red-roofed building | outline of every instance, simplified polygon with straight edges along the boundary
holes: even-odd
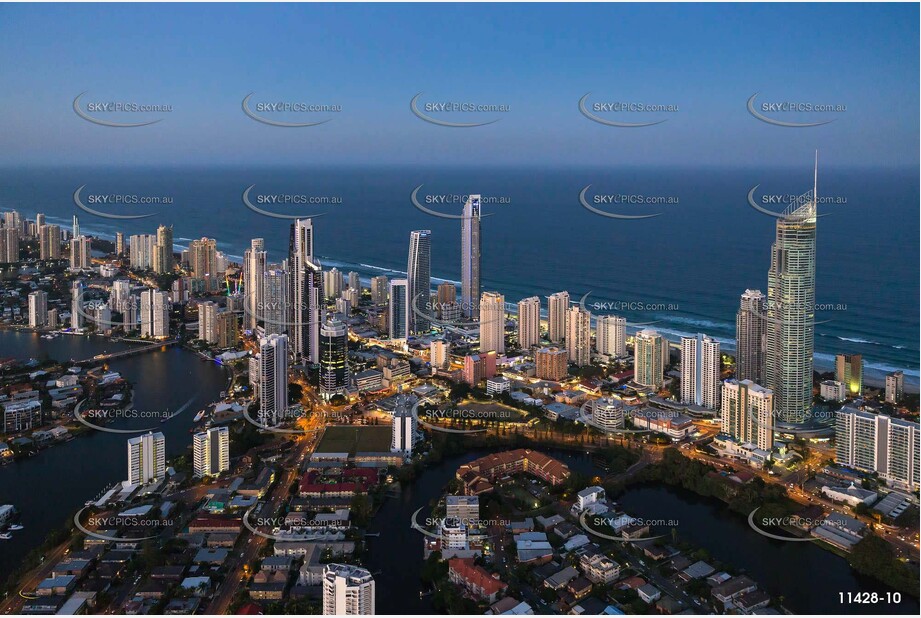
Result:
[[[371,487],[377,484],[378,478],[376,470],[372,469],[360,469],[356,468],[343,471],[334,482],[319,482],[321,478],[320,471],[312,470],[304,474],[299,485],[299,495],[303,498],[333,497],[346,498],[351,497],[359,493],[367,493]]]
[[[239,615],[263,615],[263,611],[260,605],[256,603],[249,602],[240,607],[236,614]]]
[[[237,518],[229,518],[213,516],[201,516],[190,522],[188,529],[190,533],[237,532],[238,534],[241,530],[241,519]]]
[[[492,482],[503,476],[519,473],[527,473],[553,485],[562,484],[570,474],[568,466],[542,453],[528,449],[519,449],[510,451],[491,454],[473,461],[459,468],[455,477],[466,482],[471,471]]]
[[[487,600],[492,603],[496,601],[498,594],[507,588],[506,584],[480,567],[475,565],[473,559],[465,558],[451,558],[449,562],[449,578],[452,583],[461,586],[476,598]]]

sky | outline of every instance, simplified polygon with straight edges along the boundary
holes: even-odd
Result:
[[[56,165],[235,166],[372,165],[453,166],[802,166],[818,148],[825,162],[834,166],[917,167],[919,163],[919,11],[918,4],[504,5],[355,5],[0,4],[0,165],[7,167]],[[273,127],[245,116],[240,103],[251,92],[251,104],[277,101],[341,106],[339,112],[261,113],[262,117],[288,122],[330,121],[314,127]],[[419,107],[435,102],[467,102],[508,106],[504,112],[428,113],[430,117],[451,122],[499,121],[471,128],[444,127],[421,120],[410,110],[410,100],[420,92]],[[641,128],[611,127],[588,119],[578,110],[579,99],[590,92],[586,106],[609,101],[677,106],[675,112],[598,112],[598,117],[619,122],[666,122]],[[793,122],[834,122],[816,127],[781,127],[754,118],[745,103],[757,92],[757,104],[778,102],[819,103],[845,107],[841,111],[800,113],[763,111],[766,117]],[[121,114],[87,111],[87,103],[114,101],[171,105],[170,112]],[[79,104],[92,117],[115,122],[161,121],[134,128],[103,127],[81,118],[73,111],[74,98],[85,92]]]

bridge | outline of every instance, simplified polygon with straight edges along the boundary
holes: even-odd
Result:
[[[168,347],[173,346],[180,343],[179,339],[175,339],[142,346],[141,346],[118,352],[97,355],[91,358],[75,361],[76,365],[88,365],[141,354],[156,351]]]

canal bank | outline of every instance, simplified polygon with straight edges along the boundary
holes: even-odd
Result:
[[[132,435],[90,431],[72,440],[43,451],[33,457],[0,467],[0,504],[12,503],[21,511],[24,528],[0,546],[0,583],[4,582],[32,549],[39,547],[50,532],[70,523],[72,515],[103,488],[127,478],[126,440]],[[149,418],[121,420],[111,424],[111,428],[128,429],[152,428],[165,434],[168,458],[183,454],[191,444],[190,430],[196,412],[215,400],[226,387],[227,374],[221,367],[179,347],[172,347],[164,350],[115,360],[109,365],[133,385],[134,395],[130,408],[146,412],[178,410],[189,403],[184,412],[164,423],[152,423]],[[135,348],[135,344],[116,342],[100,337],[62,336],[46,341],[36,333],[0,330],[0,356],[12,356],[19,359],[76,360]]]
[[[854,571],[844,559],[811,543],[788,543],[765,538],[749,528],[745,518],[730,511],[725,504],[714,498],[703,498],[687,490],[654,484],[633,485],[615,498],[629,514],[647,520],[679,520],[677,531],[680,539],[705,550],[716,559],[746,572],[770,594],[781,599],[785,607],[794,613],[877,613],[918,614],[918,600],[903,594],[900,605],[841,605],[839,592],[885,592],[891,589]],[[502,448],[472,450],[461,455],[449,456],[425,469],[414,482],[389,495],[373,519],[369,531],[373,536],[368,538],[366,565],[374,575],[382,593],[377,596],[378,613],[434,614],[430,596],[422,596],[423,535],[411,527],[413,513],[421,507],[420,521],[429,515],[431,502],[440,496],[460,465]],[[586,452],[537,448],[543,452],[566,463],[573,470],[591,476],[601,473]]]

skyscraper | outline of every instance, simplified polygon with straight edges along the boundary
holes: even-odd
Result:
[[[264,323],[264,330],[266,335],[287,333],[289,313],[288,298],[289,300],[288,289],[289,277],[286,271],[276,268],[265,270],[263,281],[263,301],[260,307],[257,304],[258,319]]]
[[[497,292],[484,292],[480,301],[479,318],[480,353],[495,352],[499,355],[505,353],[505,305],[504,296]]]
[[[198,308],[199,316],[199,339],[200,339],[212,344],[216,343],[218,338],[217,320],[218,306],[215,302],[206,301],[199,304]]]
[[[200,478],[211,476],[217,476],[230,469],[229,442],[229,428],[225,427],[213,427],[201,432],[196,433],[193,437],[193,468],[194,476]]]
[[[567,320],[570,303],[570,297],[568,292],[564,291],[555,293],[548,297],[548,335],[551,343],[565,343],[567,331]]]
[[[291,318],[291,342],[295,358],[310,363],[319,363],[319,335],[323,302],[323,276],[319,262],[313,257],[314,233],[311,219],[297,219],[291,226],[292,238],[289,261],[291,269],[291,288],[288,293],[292,295]]]
[[[424,317],[426,305],[430,303],[431,289],[431,230],[417,230],[410,233],[410,240],[407,271],[409,310],[409,335],[426,333],[430,328],[430,321]]]
[[[47,293],[41,290],[37,290],[28,294],[29,327],[33,328],[37,328],[45,326],[47,321]]]
[[[203,238],[191,241],[189,247],[189,264],[191,272],[193,278],[205,280],[214,279],[218,276],[216,239],[203,237]],[[212,289],[210,285],[207,289]]]
[[[83,309],[83,280],[74,280],[71,286],[71,327],[75,329],[79,329],[83,327],[84,322]]]
[[[609,358],[621,358],[626,356],[626,318],[612,315],[599,316],[596,320],[596,346],[599,353]]]
[[[87,269],[91,268],[91,242],[90,238],[84,236],[80,236],[70,240],[70,269]]]
[[[720,343],[702,334],[692,337],[682,336],[680,345],[681,355],[681,403],[691,404],[713,410],[719,408],[720,394]]]
[[[663,337],[656,331],[652,329],[644,329],[636,333],[634,341],[634,381],[638,384],[656,390],[662,387],[664,383],[663,344]]]
[[[259,423],[265,426],[275,426],[285,417],[288,407],[288,339],[287,335],[273,334],[261,339],[259,345],[259,395],[260,399],[259,416]]]
[[[264,239],[256,238],[251,240],[251,247],[244,252],[244,289],[245,293],[244,328],[250,330],[255,330],[260,312],[258,308],[262,306],[263,300],[263,284],[267,258],[265,250]]]
[[[540,311],[541,305],[539,296],[528,297],[518,302],[518,338],[519,346],[523,351],[539,344],[540,340]]]
[[[342,272],[337,268],[333,267],[332,269],[323,272],[323,290],[325,294],[325,298],[327,302],[334,302],[337,298],[341,297],[342,290],[344,289],[344,278]]]
[[[886,375],[885,382],[885,401],[894,404],[898,404],[902,399],[904,388],[904,373],[901,371],[895,371]]]
[[[539,348],[535,355],[536,375],[539,379],[557,381],[561,380],[568,375],[568,352],[564,349],[555,347]]]
[[[45,260],[60,259],[61,255],[61,228],[57,225],[41,225],[39,229],[40,259]]]
[[[481,251],[480,232],[481,216],[480,207],[481,195],[470,195],[464,205],[461,229],[461,279],[462,287],[461,302],[463,315],[474,320],[478,318],[480,290],[480,265]]]
[[[890,484],[916,492],[919,486],[919,424],[846,406],[837,412],[836,425],[836,463],[870,473],[877,473]]]
[[[137,270],[146,270],[151,268],[152,264],[152,257],[156,238],[152,235],[148,234],[130,235],[129,242],[129,263],[131,268]]]
[[[591,360],[591,313],[581,306],[576,305],[569,308],[567,320],[567,332],[566,341],[570,362],[581,367],[589,364]]]
[[[169,314],[170,304],[168,292],[158,290],[146,289],[141,292],[140,299],[141,337],[161,338],[169,336]]]
[[[813,189],[787,208],[776,222],[776,238],[772,248],[770,269],[768,275],[767,335],[765,373],[765,385],[773,391],[779,421],[787,423],[802,423],[806,421],[811,409],[814,354],[817,190],[817,166]]]
[[[862,380],[863,364],[862,355],[858,354],[837,354],[836,359],[835,380],[844,384],[847,390],[848,396],[854,397],[862,394]]]
[[[19,231],[14,228],[4,227],[0,229],[0,263],[14,263],[19,261]]]
[[[389,335],[391,339],[401,340],[408,337],[409,322],[408,305],[408,283],[406,279],[395,279],[390,281],[389,304]]]
[[[173,230],[172,226],[159,225],[157,232],[157,237],[153,255],[153,271],[159,274],[170,273],[173,269]]]
[[[417,425],[417,419],[413,412],[413,406],[404,394],[401,392],[398,397],[394,411],[392,421],[392,435],[391,452],[397,452],[402,453],[405,458],[411,457]]]
[[[328,315],[320,330],[320,394],[323,399],[329,400],[338,395],[346,396],[350,377],[348,362],[348,330],[346,325]]]
[[[740,441],[753,443],[759,448],[770,451],[773,445],[774,413],[773,392],[749,380],[740,380],[730,379],[722,383],[721,404],[721,428],[722,432]]]
[[[385,304],[387,301],[389,290],[389,282],[387,276],[379,275],[371,278],[371,301],[375,304]]]
[[[430,363],[433,368],[443,369],[448,367],[450,363],[450,344],[446,341],[442,339],[436,339],[431,342],[430,347]]]
[[[133,485],[142,485],[165,478],[166,470],[165,437],[161,432],[154,433],[150,432],[137,437],[131,438],[127,442],[128,470],[128,484]]]
[[[115,249],[117,255],[124,255],[125,251],[125,236],[123,232],[116,232]]]
[[[760,290],[748,289],[742,294],[739,308],[736,318],[736,379],[741,380],[750,380],[759,384],[763,381],[765,358],[765,338],[766,328],[765,299],[764,295]]]
[[[343,564],[330,563],[324,567],[323,578],[323,615],[375,615],[375,582],[370,572],[364,568]]]

